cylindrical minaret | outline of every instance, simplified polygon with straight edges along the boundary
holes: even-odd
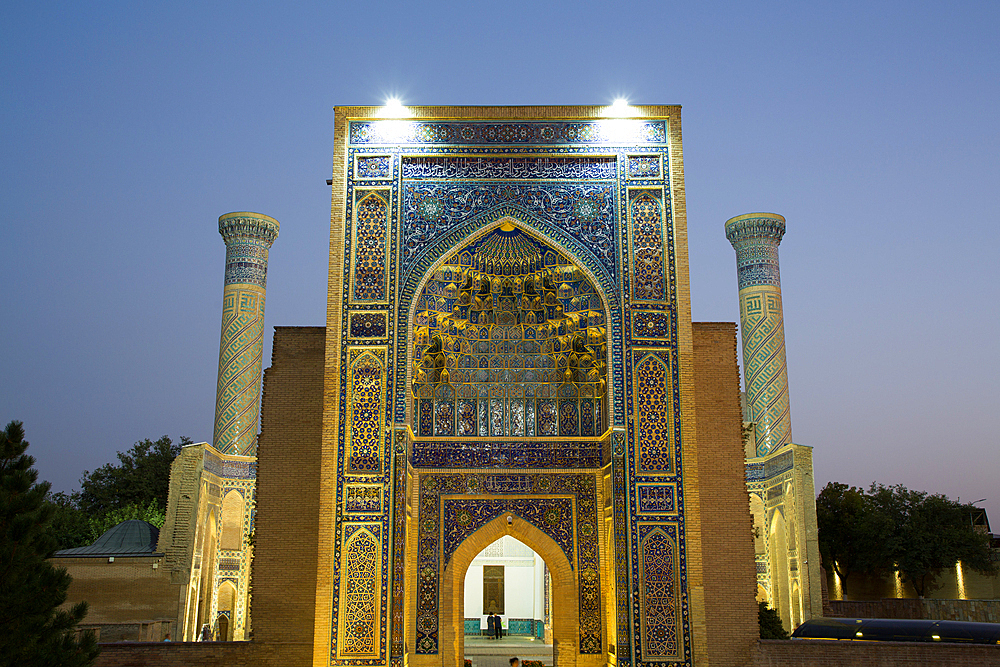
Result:
[[[233,212],[219,217],[219,231],[226,244],[226,266],[213,446],[224,454],[255,456],[256,435],[260,406],[262,359],[267,266],[269,249],[278,235],[279,223],[269,216],[248,212]]]
[[[769,213],[751,213],[732,218],[725,224],[726,236],[736,250],[739,290],[745,387],[750,420],[756,424],[756,454],[759,458],[792,441],[779,269],[778,246],[785,231],[785,219],[780,215]]]

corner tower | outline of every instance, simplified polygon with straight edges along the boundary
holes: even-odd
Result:
[[[269,249],[278,235],[279,223],[269,216],[248,212],[232,212],[219,217],[219,231],[226,244],[226,262],[216,407],[213,443],[216,449],[225,454],[255,456],[257,427],[260,405],[263,337],[267,266]]]
[[[760,458],[792,441],[778,254],[778,247],[785,231],[785,219],[780,215],[769,213],[751,213],[732,218],[725,224],[726,236],[736,250],[746,399],[750,421],[754,423],[755,455]]]

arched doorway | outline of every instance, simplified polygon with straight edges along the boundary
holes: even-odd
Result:
[[[444,570],[441,583],[441,656],[443,665],[458,665],[465,656],[464,618],[465,600],[465,577],[471,563],[482,550],[504,535],[513,536],[541,556],[548,567],[551,579],[553,605],[551,614],[553,643],[560,667],[570,667],[602,664],[603,656],[579,656],[578,651],[578,639],[576,631],[579,625],[578,608],[574,602],[578,595],[577,575],[559,545],[535,526],[512,513],[506,513],[488,523],[464,540],[454,553]]]

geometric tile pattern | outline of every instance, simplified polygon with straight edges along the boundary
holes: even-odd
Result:
[[[653,352],[647,352],[635,366],[634,390],[636,423],[635,434],[635,448],[637,455],[637,468],[643,472],[670,473],[674,472],[674,454],[672,440],[674,426],[671,414],[670,372],[666,362]]]
[[[761,457],[792,441],[778,257],[778,247],[785,230],[784,218],[774,214],[749,214],[731,219],[726,224],[726,234],[736,251],[740,292],[741,329],[744,366],[744,379],[750,420],[756,424],[756,455]]]
[[[626,168],[628,179],[632,180],[641,179],[656,179],[661,178],[661,162],[660,155],[631,155],[627,157]]]
[[[373,474],[380,474],[382,470],[385,400],[385,382],[383,361],[379,350],[352,349],[348,382],[348,462],[347,469],[351,472]]]
[[[634,272],[632,296],[635,301],[657,301],[666,299],[666,269],[664,265],[662,217],[660,200],[656,191],[630,190],[630,213],[632,233],[632,267]]]
[[[351,338],[364,339],[383,339],[387,334],[387,314],[384,312],[363,311],[359,312],[353,312],[350,314],[348,331]]]
[[[356,657],[378,657],[378,622],[379,594],[381,575],[380,567],[382,561],[381,524],[347,524],[344,529],[344,556],[341,610],[340,655]]]
[[[659,339],[669,339],[671,335],[672,315],[670,311],[654,311],[632,310],[632,338],[636,340]]]
[[[266,275],[268,251],[278,234],[278,223],[269,217],[251,213],[232,213],[219,217],[219,230],[227,247],[222,326],[213,445],[225,454],[254,455],[260,404]]]
[[[384,179],[391,178],[391,164],[392,158],[388,155],[371,155],[369,156],[359,156],[356,161],[355,178],[359,180],[380,179]]]
[[[354,291],[353,300],[357,302],[384,302],[387,297],[387,274],[386,251],[388,216],[388,203],[381,192],[374,192],[364,197],[358,204],[357,208],[355,228],[355,252],[352,266]]]
[[[679,660],[681,656],[677,630],[678,594],[676,563],[676,538],[674,525],[645,525],[640,532],[640,568],[643,594],[639,612],[642,622],[642,657],[644,661],[661,660]]]

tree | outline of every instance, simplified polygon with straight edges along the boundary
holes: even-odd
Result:
[[[871,512],[864,490],[831,481],[818,495],[816,504],[819,529],[819,548],[823,563],[834,571],[844,584],[851,573],[878,573],[885,559],[884,555],[878,555],[878,542],[886,527],[884,517]]]
[[[918,596],[922,597],[937,588],[940,575],[960,561],[964,567],[986,575],[996,572],[988,537],[973,528],[971,518],[973,506],[953,501],[944,496],[909,490],[901,485],[889,486],[873,483],[867,491],[837,483],[829,483],[817,497],[817,514],[820,550],[825,563],[834,569],[844,583],[851,572],[862,572],[884,578],[898,571],[902,580],[912,585]]]
[[[60,492],[50,493],[46,496],[46,502],[52,505],[53,516],[50,526],[50,530],[57,541],[56,549],[69,549],[89,545],[95,540],[92,536],[91,519],[79,509],[79,491],[68,494]]]
[[[935,495],[910,490],[900,485],[889,487],[873,483],[868,494],[873,510],[891,524],[891,530],[880,543],[879,555],[887,569],[898,571],[902,580],[911,584],[919,597],[923,597],[940,585],[938,580],[942,572],[954,566],[961,560],[963,566],[985,575],[995,574],[997,567],[993,561],[988,536],[973,529],[971,518],[974,508],[969,504],[962,504],[939,494]]]
[[[89,544],[96,540],[109,529],[124,521],[131,520],[143,520],[160,529],[165,521],[165,512],[157,506],[155,499],[151,499],[145,507],[133,503],[120,508],[110,510],[102,514],[89,518]]]
[[[759,639],[773,639],[786,640],[790,638],[783,626],[779,615],[776,610],[770,608],[765,600],[758,603]]]
[[[109,463],[91,472],[85,471],[81,481],[79,508],[91,516],[132,505],[145,508],[152,499],[161,510],[165,510],[169,487],[170,466],[183,446],[192,442],[188,437],[181,437],[180,443],[174,445],[167,435],[155,441],[147,439],[136,443],[127,452],[118,452],[118,464]]]
[[[44,502],[50,484],[37,482],[38,472],[33,468],[34,458],[24,453],[28,446],[21,422],[11,421],[0,435],[0,665],[26,665],[80,667],[91,665],[99,652],[93,633],[87,632],[76,638],[76,625],[86,616],[87,606],[84,601],[67,610],[56,609],[66,600],[70,579],[65,569],[53,567],[46,559],[55,549],[56,541],[49,527],[54,513],[54,504]]]

